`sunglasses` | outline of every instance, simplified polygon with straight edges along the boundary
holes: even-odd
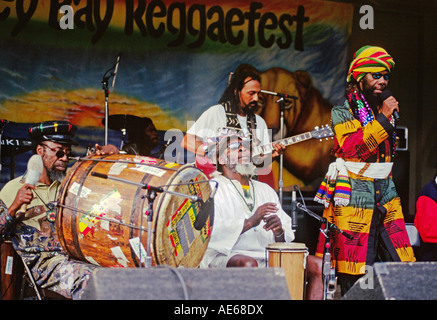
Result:
[[[382,76],[384,79],[384,80],[388,81],[390,78],[390,74],[385,74],[383,75],[382,73],[378,72],[374,73],[372,73],[372,77],[377,80],[378,78],[379,80]]]
[[[231,150],[236,150],[240,148],[240,146],[242,146],[247,149],[251,148],[250,147],[250,142],[236,141],[237,142],[233,142],[229,143],[228,148]]]
[[[63,156],[67,156],[67,158],[73,156],[73,154],[71,150],[66,152],[64,150],[60,150],[53,148],[50,147],[45,144],[40,144],[44,147],[49,149],[54,153],[55,153],[57,158],[59,159],[65,157]]]

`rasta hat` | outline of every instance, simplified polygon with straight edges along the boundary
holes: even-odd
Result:
[[[394,67],[395,63],[392,57],[388,54],[386,50],[380,47],[367,45],[363,47],[356,51],[353,57],[353,60],[350,65],[347,77],[347,82],[350,82],[355,79],[357,82],[361,81],[364,76],[368,73],[380,72],[385,71],[391,72],[391,69]]]
[[[43,141],[51,141],[56,142],[62,144],[66,144],[77,145],[78,143],[72,140],[77,130],[76,126],[67,121],[44,121],[44,122],[33,124],[29,129],[28,133],[30,137],[35,143],[39,143]]]

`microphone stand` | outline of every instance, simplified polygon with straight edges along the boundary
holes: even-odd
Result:
[[[103,77],[102,83],[102,87],[104,91],[105,97],[105,131],[104,142],[106,146],[108,143],[108,129],[109,107],[109,90],[108,83],[110,78],[116,76],[116,69],[118,65],[120,59],[120,55],[119,55],[115,64],[111,68],[106,71]],[[112,87],[114,87],[115,77],[114,80],[112,84]]]
[[[108,125],[109,109],[108,105],[109,97],[109,91],[108,84],[109,80],[113,75],[113,73],[107,75],[108,72],[112,70],[112,68],[105,73],[105,74],[102,81],[102,87],[104,91],[105,97],[105,104],[104,102],[105,110],[105,121],[104,128],[105,126],[104,137],[104,144],[107,145],[108,143]]]
[[[279,191],[279,200],[282,206],[283,202],[283,153],[281,153],[280,156],[279,179],[278,183]],[[286,98],[282,97],[276,102],[280,101],[280,139],[282,140],[284,137],[284,117],[285,103],[285,99]]]
[[[331,246],[330,239],[332,231],[336,231],[349,239],[353,240],[353,236],[349,234],[338,228],[335,224],[328,222],[326,218],[321,217],[308,209],[303,205],[297,201],[297,208],[304,211],[312,217],[319,221],[320,224],[325,226],[325,228],[320,230],[325,238],[323,258],[322,264],[323,284],[323,300],[333,300],[337,285],[337,278],[335,274],[335,268],[331,266],[331,255],[330,248]]]
[[[2,170],[1,154],[2,144],[2,140],[1,140],[3,132],[3,124],[4,120],[0,120],[0,174]]]
[[[285,98],[288,98],[299,99],[295,96],[291,96],[291,95],[274,92],[263,90],[261,90],[261,93],[263,93],[280,97],[280,99],[276,101],[276,103],[280,102],[280,139],[282,140],[284,137],[284,118],[285,102]],[[282,206],[283,200],[283,155],[281,152],[279,162],[280,160],[279,175],[278,188],[279,196],[279,200]]]

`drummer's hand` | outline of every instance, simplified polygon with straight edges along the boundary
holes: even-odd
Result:
[[[104,155],[117,154],[119,153],[119,149],[114,145],[110,144],[102,146],[95,144],[95,155]]]
[[[252,224],[252,227],[259,225],[262,220],[264,220],[265,216],[267,216],[275,213],[279,210],[278,209],[275,203],[269,202],[258,207],[254,214],[249,219]]]
[[[265,223],[264,229],[268,231],[271,230],[272,230],[275,236],[280,236],[282,235],[284,231],[283,230],[281,221],[278,215],[274,214],[266,216],[262,219],[266,222]]]
[[[24,204],[28,204],[32,201],[34,196],[32,190],[36,190],[36,186],[29,184],[24,184],[17,192],[16,196],[10,207],[8,208],[8,212],[11,217],[15,219],[16,215],[22,206]]]

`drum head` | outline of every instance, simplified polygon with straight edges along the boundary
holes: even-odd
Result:
[[[283,242],[276,242],[267,246],[267,250],[270,251],[288,251],[292,252],[301,251],[309,251],[304,243],[290,242],[291,243]]]
[[[160,214],[156,221],[155,253],[156,261],[160,264],[165,264],[175,266],[198,266],[207,247],[211,232],[211,228],[208,220],[204,227],[200,230],[196,230],[193,225],[200,211],[200,204],[183,197],[176,196],[169,194],[163,194],[158,205]],[[197,169],[189,165],[183,167],[169,179],[166,190],[186,194],[199,196],[206,201],[210,194],[210,187],[208,183],[203,183],[183,185],[189,182],[204,181],[202,173]]]

